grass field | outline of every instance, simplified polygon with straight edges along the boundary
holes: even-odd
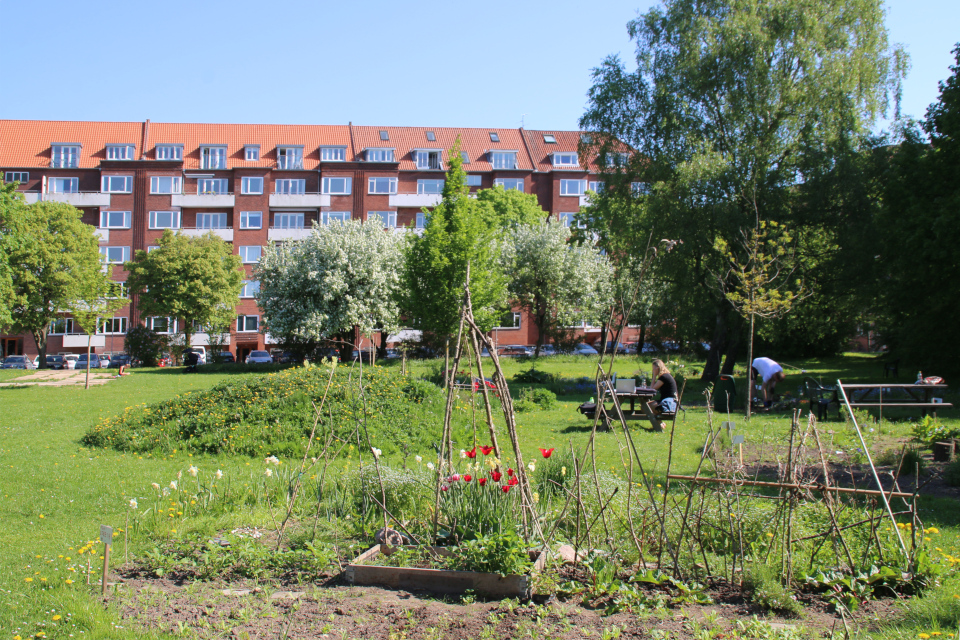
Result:
[[[240,457],[192,455],[174,451],[158,455],[87,449],[79,444],[80,438],[99,418],[119,413],[129,406],[160,401],[188,392],[206,389],[222,381],[261,373],[217,372],[183,376],[178,369],[145,369],[92,389],[24,387],[0,388],[0,516],[4,525],[0,533],[0,638],[48,637],[128,638],[135,633],[142,638],[156,637],[149,631],[125,629],[119,615],[95,597],[82,571],[90,555],[87,543],[97,538],[101,523],[124,529],[129,513],[128,500],[150,497],[152,481],[165,485],[190,466],[235,476],[249,474],[251,465],[262,466],[262,460]],[[574,409],[594,393],[581,389],[558,396],[559,405],[551,410],[518,414],[520,437],[530,456],[541,446],[582,449],[590,434],[590,423]],[[892,637],[916,637],[918,633],[955,633],[960,609],[960,585],[952,573],[940,588],[905,605],[885,635]],[[672,468],[679,474],[694,471],[706,428],[703,386],[694,374],[700,362],[675,362],[674,372],[690,372],[684,396],[687,412],[678,419]],[[853,355],[842,358],[794,363],[825,382],[880,381],[883,368],[868,356]],[[939,545],[945,553],[960,555],[960,514],[955,500],[930,498],[923,503],[922,517],[941,530]],[[787,415],[763,414],[743,427],[749,443],[757,447],[782,441],[790,425]],[[666,435],[637,430],[634,438],[646,471],[659,480],[665,469]],[[593,360],[563,356],[541,359],[536,368],[570,379],[593,376]],[[613,472],[622,472],[615,436],[605,432],[598,437],[598,463]],[[902,419],[879,424],[878,446],[909,437],[911,424],[905,411]],[[613,368],[624,377],[642,369],[649,375],[649,361],[623,358]],[[848,455],[857,445],[836,423],[836,450]],[[410,375],[428,375],[440,369],[438,362],[410,362]],[[803,376],[793,371],[777,391],[796,393]],[[530,362],[505,361],[507,379],[531,366]],[[123,555],[122,533],[114,545],[114,557]],[[130,553],[138,553],[148,541],[133,541]],[[958,424],[951,411],[942,418],[947,425]],[[1,372],[0,382],[16,377],[12,372]],[[267,517],[253,512],[247,520]],[[743,416],[731,418],[743,424]]]

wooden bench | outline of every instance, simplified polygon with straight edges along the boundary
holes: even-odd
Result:
[[[943,384],[841,384],[851,408],[919,408],[923,417],[929,413],[936,417],[936,412],[941,409],[954,407],[951,403],[937,402],[932,401],[934,392],[947,390],[947,385]],[[889,402],[884,402],[884,394],[900,393],[900,397],[895,397]],[[866,396],[874,393],[879,394],[879,399]]]

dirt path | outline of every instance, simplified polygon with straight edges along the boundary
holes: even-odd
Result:
[[[19,377],[7,382],[0,383],[0,387],[11,387],[29,385],[58,387],[84,385],[86,376],[86,370],[39,370],[28,375]],[[101,385],[116,378],[116,374],[98,370],[90,370],[90,385]]]

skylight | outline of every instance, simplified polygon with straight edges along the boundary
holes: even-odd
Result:
[[[556,139],[554,135],[550,134],[544,134],[543,138],[545,143],[549,143],[554,144],[556,143]]]
[[[499,142],[500,140],[498,135],[497,132],[492,132],[492,130],[489,134],[492,142]]]
[[[383,141],[389,141],[389,135],[388,131],[384,130],[380,130],[379,132],[380,140]]]
[[[427,140],[432,142],[436,140],[435,132],[433,131],[426,131],[426,136]]]

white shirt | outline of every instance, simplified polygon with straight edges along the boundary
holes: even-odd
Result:
[[[758,371],[762,379],[762,383],[766,383],[775,374],[783,371],[782,367],[776,362],[769,358],[763,357],[754,359],[752,367]]]

